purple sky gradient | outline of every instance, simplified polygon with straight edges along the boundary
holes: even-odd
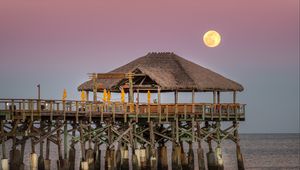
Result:
[[[87,79],[87,72],[105,72],[153,51],[170,51],[196,63],[213,70],[241,83],[245,86],[245,91],[239,95],[240,102],[247,103],[247,120],[242,126],[242,132],[299,132],[299,0],[293,0],[229,0],[225,1],[209,0],[192,0],[188,1],[176,0],[153,0],[149,1],[133,0],[111,1],[93,0],[84,1],[70,0],[47,0],[43,1],[35,0],[22,1],[16,0],[1,0],[0,5],[0,77],[1,83],[0,98],[15,97],[20,98],[36,97],[36,84],[40,83],[42,88],[42,98],[61,98],[63,88],[67,88],[69,98],[78,100],[79,94],[76,90],[77,86]],[[222,43],[216,48],[206,48],[202,42],[202,36],[208,29],[214,29],[222,35]]]

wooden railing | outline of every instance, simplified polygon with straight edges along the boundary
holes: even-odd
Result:
[[[37,116],[48,116],[50,117],[62,115],[64,118],[72,116],[77,118],[82,116],[94,117],[113,116],[113,118],[123,115],[140,118],[141,117],[148,117],[148,119],[152,117],[159,117],[159,119],[167,119],[173,116],[178,115],[187,119],[192,115],[195,115],[203,119],[226,119],[230,120],[235,119],[245,119],[245,104],[234,103],[223,103],[219,104],[205,103],[194,103],[162,104],[132,103],[134,104],[115,102],[96,102],[86,101],[86,102],[71,100],[60,100],[16,99],[0,99],[0,115],[5,116],[9,119],[14,119],[14,116],[20,116],[24,119],[30,115],[32,119]]]

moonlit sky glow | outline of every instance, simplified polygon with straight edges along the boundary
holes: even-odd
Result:
[[[153,0],[149,1],[133,0],[88,0],[84,1],[74,0],[0,0],[0,98],[36,98],[37,94],[36,84],[41,84],[42,98],[61,99],[63,88],[67,89],[69,99],[80,99],[80,93],[76,90],[78,85],[88,79],[87,73],[94,72],[105,72],[129,62],[150,52],[156,52],[169,51],[221,74],[242,84],[246,90],[238,94],[238,101],[247,104],[247,112],[246,122],[241,123],[241,133],[276,133],[299,132],[299,0],[253,0],[249,1],[237,0],[220,1],[216,0]],[[204,45],[202,39],[203,34],[210,29],[217,30],[222,36],[222,43],[216,48],[209,48]],[[181,94],[182,100],[188,100],[190,96],[185,94]],[[197,95],[198,101],[201,96]]]

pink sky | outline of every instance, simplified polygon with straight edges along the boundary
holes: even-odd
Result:
[[[172,51],[185,58],[216,71],[243,84],[246,90],[240,97],[248,104],[250,112],[257,114],[273,112],[276,116],[289,109],[291,116],[285,116],[286,122],[293,121],[299,112],[298,102],[300,98],[295,95],[299,90],[299,0],[228,0],[224,1],[214,0],[185,0],[87,0],[83,1],[75,0],[0,0],[0,76],[1,82],[0,97],[35,97],[35,84],[42,83],[45,98],[60,98],[63,87],[67,88],[71,97],[75,98],[79,97],[76,91],[76,87],[87,78],[86,72],[105,72],[124,64],[151,51]],[[221,45],[216,48],[206,48],[202,42],[202,35],[209,29],[217,30],[222,36]],[[263,110],[264,105],[272,106],[281,104],[282,107],[269,110]],[[295,130],[297,124],[294,120],[293,127],[286,128]]]

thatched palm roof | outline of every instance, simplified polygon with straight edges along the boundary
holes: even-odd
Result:
[[[196,64],[189,61],[173,53],[166,52],[168,53],[150,53],[114,70],[108,73],[126,73],[131,72],[138,69],[139,71],[148,76],[161,87],[161,90],[169,91],[172,90],[191,90],[193,89],[197,91],[242,91],[243,89],[242,85],[208,69]],[[102,88],[110,88],[118,84],[122,79],[99,79],[96,81],[104,87]],[[91,80],[85,82],[78,87],[78,90],[92,91],[93,87],[93,84]]]

